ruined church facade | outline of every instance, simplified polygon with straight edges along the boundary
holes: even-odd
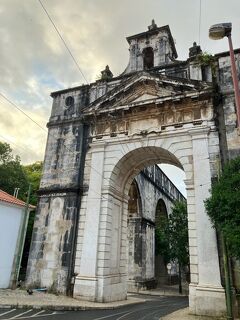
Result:
[[[49,130],[42,178],[40,183],[38,210],[35,222],[27,274],[27,285],[41,285],[63,293],[72,292],[74,297],[86,300],[102,302],[121,300],[126,299],[129,274],[129,241],[128,237],[129,193],[135,177],[145,168],[161,163],[172,164],[184,170],[186,176],[191,282],[189,286],[189,302],[191,312],[195,314],[220,315],[225,312],[225,297],[220,269],[218,248],[215,229],[214,231],[204,209],[204,201],[209,195],[212,180],[217,178],[220,163],[238,154],[240,141],[236,126],[236,116],[231,78],[229,53],[216,54],[213,62],[208,65],[200,63],[201,49],[195,43],[189,52],[189,58],[185,61],[178,61],[176,48],[168,26],[159,27],[153,22],[146,31],[128,38],[130,57],[128,66],[120,76],[114,78],[108,66],[102,73],[102,79],[90,84],[52,93],[53,101],[52,111],[48,125]],[[239,67],[240,53],[236,51],[236,58]]]

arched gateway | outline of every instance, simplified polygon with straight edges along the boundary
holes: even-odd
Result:
[[[193,56],[185,62],[175,60],[177,55],[174,43],[168,26],[159,28],[153,23],[146,32],[127,38],[130,46],[130,61],[128,67],[120,77],[113,78],[108,66],[102,73],[102,79],[92,84],[64,90],[52,93],[53,101],[52,112],[48,126],[49,132],[45,158],[43,175],[39,192],[40,196],[34,230],[27,279],[28,284],[46,286],[63,293],[73,291],[74,297],[92,301],[104,302],[127,299],[127,225],[129,190],[135,176],[145,167],[160,163],[172,164],[184,170],[186,177],[190,256],[190,265],[191,279],[189,295],[191,312],[197,314],[219,315],[225,311],[225,297],[221,282],[218,251],[215,231],[212,227],[204,209],[204,200],[208,197],[212,179],[216,176],[219,159],[219,139],[214,117],[214,105],[212,85],[201,80],[201,73],[204,67],[198,65]],[[150,48],[153,55],[152,65],[144,70],[144,48]],[[211,81],[211,73],[208,67],[204,72]],[[200,48],[196,46],[192,55],[199,53]]]

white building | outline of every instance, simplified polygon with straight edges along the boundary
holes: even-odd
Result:
[[[17,281],[19,272],[25,237],[27,228],[29,212],[31,210],[35,207],[29,206],[28,212],[26,212],[26,203],[16,198],[1,190],[0,191],[0,257],[1,255],[0,264],[0,288],[9,288],[14,287]]]

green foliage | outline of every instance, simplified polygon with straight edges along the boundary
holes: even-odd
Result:
[[[32,205],[36,205],[37,203],[37,192],[39,189],[40,182],[43,166],[43,162],[39,161],[32,164],[24,166],[24,170],[27,177],[29,183],[31,183],[32,189],[30,198],[30,202]]]
[[[240,258],[240,156],[229,162],[224,168],[218,182],[213,185],[211,192],[211,196],[205,202],[205,206],[208,214],[212,222],[216,229],[222,231],[227,243],[230,255],[237,258]]]
[[[12,156],[12,150],[9,144],[0,142],[0,188],[10,194],[13,195],[15,188],[19,188],[18,198],[26,201],[26,196],[28,191],[29,183],[32,185],[32,189],[30,199],[30,204],[35,205],[37,204],[37,191],[39,187],[43,163],[41,162],[37,162],[30,165],[22,166],[21,161],[19,156]]]
[[[204,52],[202,53],[197,55],[197,57],[196,61],[202,66],[207,66],[213,64],[215,61],[215,57],[212,55],[206,52]]]
[[[13,157],[11,153],[12,153],[12,149],[11,149],[9,144],[5,143],[1,143],[0,141],[0,163],[1,165],[5,163],[9,162],[13,160]]]
[[[217,75],[216,74],[216,58],[212,55],[206,52],[204,52],[202,53],[197,55],[196,59],[196,63],[201,66],[204,67],[210,66],[212,73],[213,76]]]
[[[177,260],[179,264],[183,266],[188,265],[189,261],[188,228],[187,211],[187,207],[186,202],[175,202],[173,207],[172,212],[167,219],[163,220],[157,227],[155,232],[156,246],[156,254],[163,256],[164,260],[166,263],[172,260]]]
[[[170,252],[171,260],[177,259],[178,263],[183,266],[189,264],[189,255],[188,232],[187,208],[186,202],[176,201],[172,209],[172,212],[169,216],[169,234]]]
[[[21,165],[19,156],[14,157],[12,154],[12,150],[9,144],[0,142],[0,189],[1,189],[10,194],[13,195],[15,188],[19,188],[19,198],[25,201],[26,197],[25,193],[28,191],[28,183],[26,175]]]
[[[165,219],[162,219],[161,223],[157,224],[155,231],[155,251],[156,255],[161,255],[163,258],[165,263],[168,263],[170,260],[170,253],[169,238],[168,221],[165,217]]]
[[[30,204],[31,204],[36,206],[37,204],[38,199],[37,192],[39,189],[40,182],[43,166],[43,162],[39,161],[32,164],[24,166],[23,168],[27,177],[28,181],[28,183],[31,183],[31,185]],[[31,213],[29,217],[28,226],[26,236],[26,241],[29,245],[30,246],[31,239],[33,226],[35,218],[35,214]]]

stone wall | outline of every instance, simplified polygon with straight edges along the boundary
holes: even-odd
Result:
[[[54,97],[52,113],[48,126],[49,130],[42,177],[40,185],[38,206],[34,226],[27,272],[27,285],[34,287],[47,287],[56,292],[66,293],[71,291],[71,281],[74,271],[75,251],[81,196],[83,189],[83,184],[84,162],[87,145],[88,127],[79,120],[74,123],[73,118],[81,113],[80,102],[85,103],[84,89],[82,95],[78,92],[75,96],[76,100],[74,104],[66,105],[66,97],[59,95]]]
[[[160,258],[158,257],[159,264],[155,264],[155,241],[156,215],[157,205],[160,199],[165,205],[167,214],[171,213],[173,204],[175,200],[186,200],[174,185],[158,166],[146,167],[135,179],[139,195],[139,199],[140,203],[138,213],[128,217],[128,253],[129,257],[128,262],[128,291],[137,291],[140,289],[150,289],[156,287],[158,280],[156,277],[156,273],[160,276],[166,273],[166,267]]]
[[[237,120],[235,100],[232,78],[229,51],[221,54],[216,55],[218,62],[218,83],[219,92],[218,109],[216,110],[219,115],[219,131],[221,136],[222,142],[222,149],[221,147],[222,155],[225,159],[225,160],[233,158],[238,155],[240,155],[240,133],[237,127]],[[235,50],[235,60],[239,76],[240,72],[240,50]]]

